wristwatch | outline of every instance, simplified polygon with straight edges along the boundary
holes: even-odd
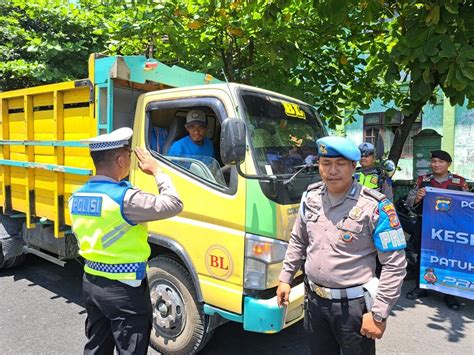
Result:
[[[385,321],[386,319],[382,317],[382,315],[380,313],[376,312],[372,312],[372,317],[375,322],[381,323]]]

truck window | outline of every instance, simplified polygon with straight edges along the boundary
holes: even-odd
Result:
[[[172,164],[181,168],[190,174],[212,184],[224,187],[229,187],[231,169],[222,165],[219,152],[220,124],[216,114],[212,108],[207,106],[187,107],[156,110],[150,113],[150,123],[148,133],[149,144],[150,150],[160,154]],[[204,114],[207,126],[195,125],[189,126],[185,125],[188,112],[198,111]]]
[[[316,139],[325,135],[323,127],[313,109],[308,105],[294,101],[288,101],[279,97],[243,91],[241,95],[244,106],[244,113],[246,117],[251,142],[255,155],[257,167],[262,174],[275,175],[292,174],[304,164],[313,164],[317,158]]]

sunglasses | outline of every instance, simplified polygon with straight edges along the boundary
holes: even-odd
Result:
[[[373,153],[363,153],[362,152],[361,157],[366,157],[373,156]]]

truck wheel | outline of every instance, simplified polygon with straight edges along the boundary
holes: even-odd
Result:
[[[212,335],[213,331],[208,328],[210,317],[204,314],[203,307],[197,300],[196,292],[190,275],[182,265],[171,257],[159,256],[149,261],[148,279],[153,310],[153,326],[150,341],[152,347],[163,354],[194,354],[205,345]]]
[[[2,244],[0,240],[0,269],[7,269],[19,266],[23,264],[25,262],[26,256],[27,255],[23,254],[13,257],[11,257],[5,260],[3,255]]]

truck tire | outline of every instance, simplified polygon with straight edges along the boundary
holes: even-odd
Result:
[[[3,227],[9,236],[9,238],[3,239],[3,237],[0,238],[0,269],[7,269],[19,266],[25,262],[26,256],[22,251],[18,252],[16,256],[11,256],[5,259],[4,255],[3,250],[7,250],[7,254],[12,253],[10,248],[14,248],[15,251],[24,244],[22,237],[25,218],[13,218],[7,215],[0,214],[0,221]],[[19,240],[21,241],[19,245]],[[2,244],[5,243],[5,246]],[[11,239],[16,238],[18,239]]]
[[[213,327],[209,327],[210,317],[204,314],[203,306],[198,302],[196,292],[191,277],[185,268],[177,261],[171,257],[165,256],[158,256],[149,261],[148,279],[153,311],[153,325],[150,340],[151,346],[162,354],[193,354],[202,349],[211,337],[213,332]]]
[[[4,257],[3,253],[1,239],[0,241],[0,270],[3,269],[7,269],[16,267],[21,265],[25,262],[26,256],[27,255],[23,254],[13,257],[11,257],[5,260]]]

